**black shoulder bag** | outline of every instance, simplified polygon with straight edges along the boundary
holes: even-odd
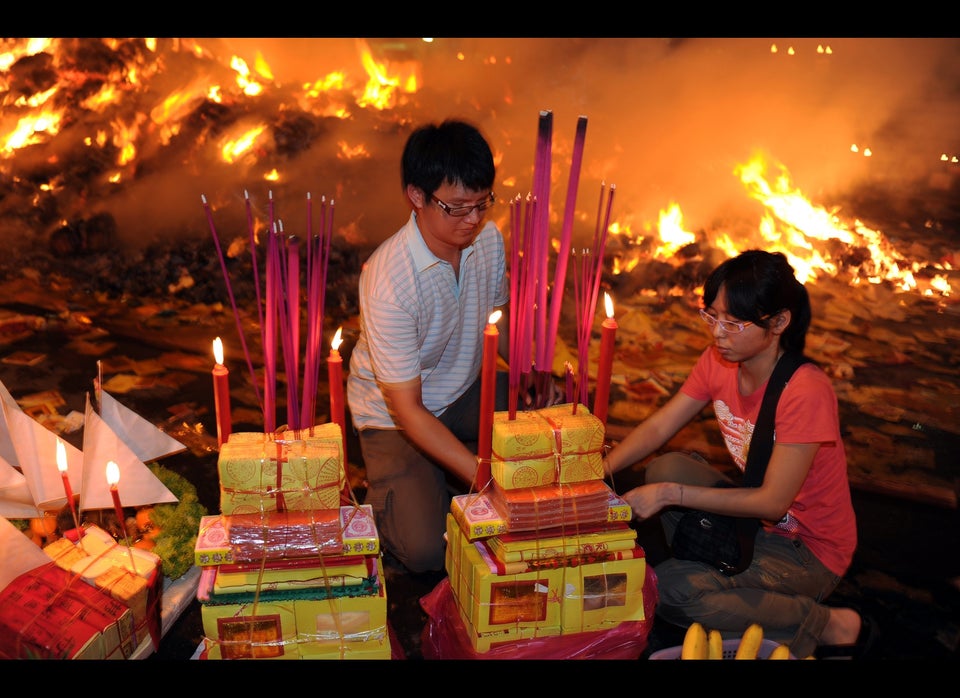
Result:
[[[674,558],[705,562],[714,566],[726,575],[730,576],[743,572],[752,562],[755,538],[759,525],[758,518],[729,516],[698,510],[688,510],[678,521],[671,545]],[[780,395],[788,380],[799,366],[811,360],[800,353],[787,352],[780,358],[768,382],[750,444],[743,479],[743,487],[758,487],[762,482],[773,446],[775,412]],[[736,486],[725,482],[716,486],[727,487]]]

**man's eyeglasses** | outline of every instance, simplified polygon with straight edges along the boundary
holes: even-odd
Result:
[[[431,199],[447,214],[454,217],[464,217],[470,214],[474,210],[481,214],[493,206],[496,200],[495,195],[492,191],[486,199],[480,203],[472,205],[460,206],[452,206],[439,199],[435,196],[431,195]]]
[[[724,332],[731,334],[740,333],[748,326],[755,324],[751,321],[740,322],[725,320],[721,320],[711,315],[703,309],[699,309],[699,313],[701,318],[712,330],[718,323]]]

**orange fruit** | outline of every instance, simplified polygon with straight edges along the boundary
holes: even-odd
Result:
[[[57,521],[56,516],[45,516],[30,519],[30,528],[33,533],[42,538],[47,538],[54,534],[57,528]]]
[[[136,519],[137,527],[143,539],[149,539],[155,541],[161,531],[151,519],[151,515],[153,511],[153,507],[144,507],[136,510]]]

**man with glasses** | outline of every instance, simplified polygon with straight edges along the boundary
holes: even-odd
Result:
[[[655,566],[659,588],[657,617],[683,629],[695,621],[732,639],[754,622],[763,628],[765,638],[789,645],[794,656],[862,657],[875,639],[873,624],[853,609],[827,606],[823,603],[849,569],[857,542],[856,520],[851,498],[836,395],[829,377],[814,362],[801,365],[785,384],[775,411],[773,448],[762,483],[756,487],[723,487],[732,481],[701,457],[683,452],[662,453],[631,474],[644,476],[640,486],[618,483],[638,522],[658,515],[669,545],[684,507],[763,521],[755,536],[753,561],[745,571],[729,575],[704,562],[668,558]],[[704,282],[702,318],[712,338],[678,392],[608,453],[604,469],[610,476],[651,456],[707,407],[711,405],[729,454],[740,471],[744,470],[765,391],[778,361],[787,351],[802,355],[812,314],[808,293],[783,254],[750,249],[716,267]]]
[[[407,139],[401,158],[402,187],[413,210],[404,226],[375,249],[364,265],[359,282],[360,334],[350,359],[347,386],[348,405],[358,434],[368,485],[365,501],[373,507],[383,548],[413,573],[444,570],[444,531],[453,488],[468,491],[477,470],[476,442],[478,434],[483,331],[493,310],[504,307],[509,299],[503,236],[493,222],[483,223],[487,210],[494,205],[495,162],[487,141],[476,127],[463,121],[450,120],[417,128]],[[496,410],[506,410],[507,386],[505,372],[498,383]],[[501,318],[500,355],[507,356],[507,326]]]

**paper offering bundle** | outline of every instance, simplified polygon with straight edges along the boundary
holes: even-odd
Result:
[[[233,514],[224,517],[226,534],[234,562],[278,558],[307,557],[325,554],[339,554],[343,547],[340,524],[340,507],[333,509],[320,509],[304,511],[267,512],[252,514]]]
[[[342,439],[338,424],[323,424],[308,430],[284,432],[277,437],[260,433],[239,432],[230,435],[229,440],[221,446],[218,462],[221,512],[225,514],[251,513],[266,510],[302,510],[339,507],[346,480],[346,472],[343,461]]]
[[[504,489],[519,489],[554,484],[573,483],[603,479],[602,461],[604,436],[603,423],[582,405],[565,404],[536,410],[517,412],[511,421],[507,411],[494,413],[492,444],[491,474],[495,482]]]

